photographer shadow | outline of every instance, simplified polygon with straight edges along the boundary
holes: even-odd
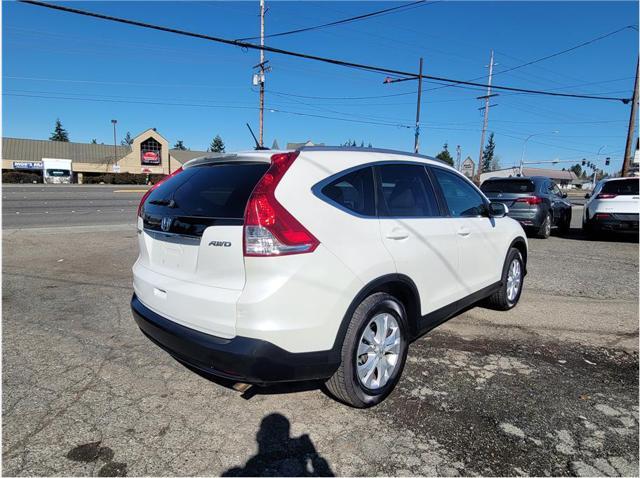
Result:
[[[221,476],[307,476],[335,476],[328,463],[323,457],[319,455],[313,443],[306,433],[294,439],[290,435],[290,421],[281,414],[274,413],[264,417],[256,436],[258,447],[258,453],[247,461],[244,467],[235,467],[224,472]]]

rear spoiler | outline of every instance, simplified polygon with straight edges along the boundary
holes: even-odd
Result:
[[[238,153],[214,153],[210,155],[197,158],[195,158],[183,164],[182,168],[186,169],[194,166],[198,166],[217,163],[244,161],[257,161],[270,162],[271,156],[279,151],[270,151],[253,151]]]

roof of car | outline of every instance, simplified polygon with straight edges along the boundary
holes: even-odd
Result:
[[[600,181],[605,182],[606,182],[622,180],[626,180],[633,179],[640,180],[640,178],[638,177],[631,177],[627,176],[629,177],[619,177],[605,178]]]
[[[424,159],[437,162],[448,166],[452,166],[445,161],[429,156],[405,151],[380,148],[357,147],[337,146],[302,146],[296,150],[299,151],[337,151],[346,152],[369,153],[375,153],[390,154],[400,156],[405,156],[415,158]]]

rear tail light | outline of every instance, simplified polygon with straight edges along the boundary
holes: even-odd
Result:
[[[594,217],[596,219],[605,219],[610,218],[610,214],[604,213],[596,213]]]
[[[528,204],[529,205],[534,205],[539,204],[543,202],[542,198],[535,196],[532,196],[528,197],[522,197],[517,199],[516,202],[524,202]]]
[[[137,214],[140,218],[142,215],[143,205],[146,200],[151,193],[161,184],[165,181],[183,171],[182,166],[172,173],[168,175],[163,178],[149,189],[145,193],[142,197],[138,207]]]
[[[271,166],[257,184],[250,197],[245,211],[244,224],[244,256],[269,256],[286,255],[313,252],[319,244],[318,240],[275,199],[275,188],[299,154],[299,152],[274,154],[271,158]]]
[[[616,197],[618,195],[614,194],[601,193],[596,196],[596,199],[612,199]]]

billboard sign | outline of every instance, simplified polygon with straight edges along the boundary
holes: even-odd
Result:
[[[39,170],[43,169],[43,163],[40,161],[35,161],[31,162],[25,161],[13,161],[13,168],[15,169],[28,170]]]
[[[160,151],[147,151],[141,150],[141,164],[146,165],[159,165],[161,162],[161,158]]]

